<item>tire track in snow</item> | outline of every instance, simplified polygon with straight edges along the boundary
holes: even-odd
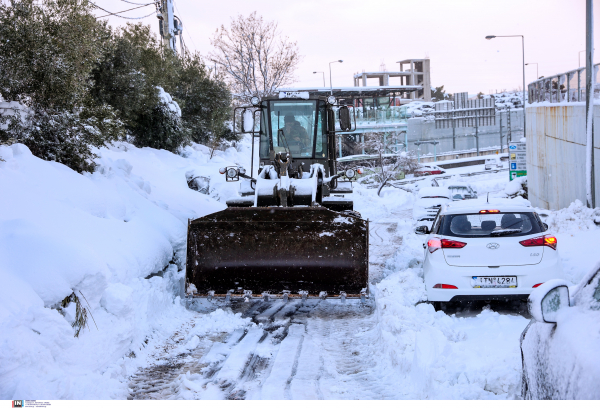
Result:
[[[151,377],[140,372],[130,398],[181,398],[178,390],[184,385],[198,398],[209,388],[219,388],[226,399],[260,398],[265,399],[300,399],[395,398],[388,390],[394,388],[395,384],[377,385],[380,381],[370,368],[376,364],[368,350],[376,339],[370,338],[365,343],[355,339],[358,331],[370,331],[376,323],[372,307],[348,300],[345,305],[336,300],[292,300],[288,302],[255,300],[250,302],[233,302],[228,305],[234,313],[241,312],[244,317],[251,317],[258,327],[233,331],[224,341],[201,338],[200,346],[186,355],[178,356],[179,360],[194,360],[181,364],[176,358],[166,370],[155,370]],[[386,259],[394,254],[402,242],[402,237],[397,234],[398,222],[405,214],[391,214],[394,216],[372,222],[369,273],[370,282],[379,280],[383,273]],[[197,375],[192,381],[185,376],[188,371]],[[159,381],[149,381],[157,375]]]

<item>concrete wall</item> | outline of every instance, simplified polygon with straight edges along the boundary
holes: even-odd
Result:
[[[541,208],[554,210],[564,208],[576,199],[586,202],[585,165],[586,134],[585,129],[585,103],[550,106],[527,107],[527,162],[529,198],[533,205]],[[594,131],[595,178],[596,202],[600,206],[600,106],[595,106],[594,113],[595,126]]]
[[[438,155],[445,152],[471,150],[476,148],[475,131],[475,127],[467,127],[455,128],[456,142],[456,149],[453,149],[453,128],[436,129],[434,121],[426,121],[420,118],[414,118],[407,121],[408,125],[407,130],[409,150],[416,150],[417,147],[412,143],[415,141],[435,140],[441,142],[436,146],[436,151]],[[492,126],[482,126],[478,128],[480,150],[496,150],[500,148],[500,117],[502,117],[502,123],[503,147],[507,149],[507,113],[503,112],[496,115],[496,125]],[[516,110],[511,112],[512,141],[517,141],[523,136],[523,110]],[[420,155],[429,154],[433,154],[434,150],[433,145],[420,145]]]

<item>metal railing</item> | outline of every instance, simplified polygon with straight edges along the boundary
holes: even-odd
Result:
[[[407,108],[403,106],[389,106],[391,107],[373,109],[358,107],[356,108],[350,107],[351,111],[355,111],[357,126],[382,125],[401,124],[405,124],[407,119],[411,117],[411,116],[407,114]],[[336,124],[339,120],[337,109],[334,108]]]
[[[586,68],[582,67],[575,70],[552,76],[543,78],[533,82],[528,85],[528,103],[545,102],[555,103],[574,102],[586,102],[586,86],[585,82]],[[593,81],[594,97],[600,97],[600,84],[598,81],[597,74],[600,64],[594,64],[594,70]]]

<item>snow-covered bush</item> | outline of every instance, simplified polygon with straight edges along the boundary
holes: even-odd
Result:
[[[9,103],[17,103],[27,111],[27,119],[14,112],[0,117],[0,144],[24,143],[38,157],[59,162],[79,172],[94,170],[92,148],[102,147],[108,142],[125,138],[140,147],[153,147],[176,152],[191,141],[205,142],[211,139],[232,138],[226,122],[229,117],[231,95],[222,80],[209,76],[199,56],[186,54],[182,58],[164,48],[147,25],[131,25],[115,31],[94,16],[95,6],[86,0],[50,0],[39,3],[27,0],[0,3],[0,97]]]
[[[102,147],[107,142],[114,141],[124,134],[121,122],[109,106],[104,106],[92,113],[86,109],[80,113],[74,113],[64,110],[37,109],[32,111],[24,121],[19,114],[0,117],[0,124],[4,125],[5,129],[0,128],[0,144],[24,143],[30,149],[33,154],[45,160],[55,161],[66,165],[77,172],[93,172],[95,168],[94,160],[96,156],[91,149]],[[97,116],[104,117],[101,121]]]
[[[514,179],[507,184],[503,193],[505,197],[511,198],[520,197],[527,199],[528,197],[527,180],[527,176],[522,176],[524,177],[519,177]]]

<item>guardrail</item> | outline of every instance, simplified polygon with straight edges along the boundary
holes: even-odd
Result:
[[[411,184],[428,179],[431,179],[433,184],[434,183],[439,186],[437,180],[449,179],[456,175],[456,174],[444,176],[433,176],[417,177],[409,179],[404,179],[399,181],[395,181],[389,182],[386,184],[392,187],[401,188],[400,186]],[[486,174],[496,173],[510,170],[507,167],[502,169],[487,170],[475,172],[469,172],[457,175],[459,177],[469,177]],[[375,183],[375,185],[367,185],[366,188],[371,189],[378,188],[379,184]]]
[[[529,103],[544,102],[554,103],[575,102],[585,102],[586,98],[586,86],[585,82],[586,74],[586,68],[585,67],[536,80],[528,85],[528,99]],[[594,70],[593,81],[594,97],[600,96],[600,83],[597,82],[597,74],[600,64],[594,64]]]

